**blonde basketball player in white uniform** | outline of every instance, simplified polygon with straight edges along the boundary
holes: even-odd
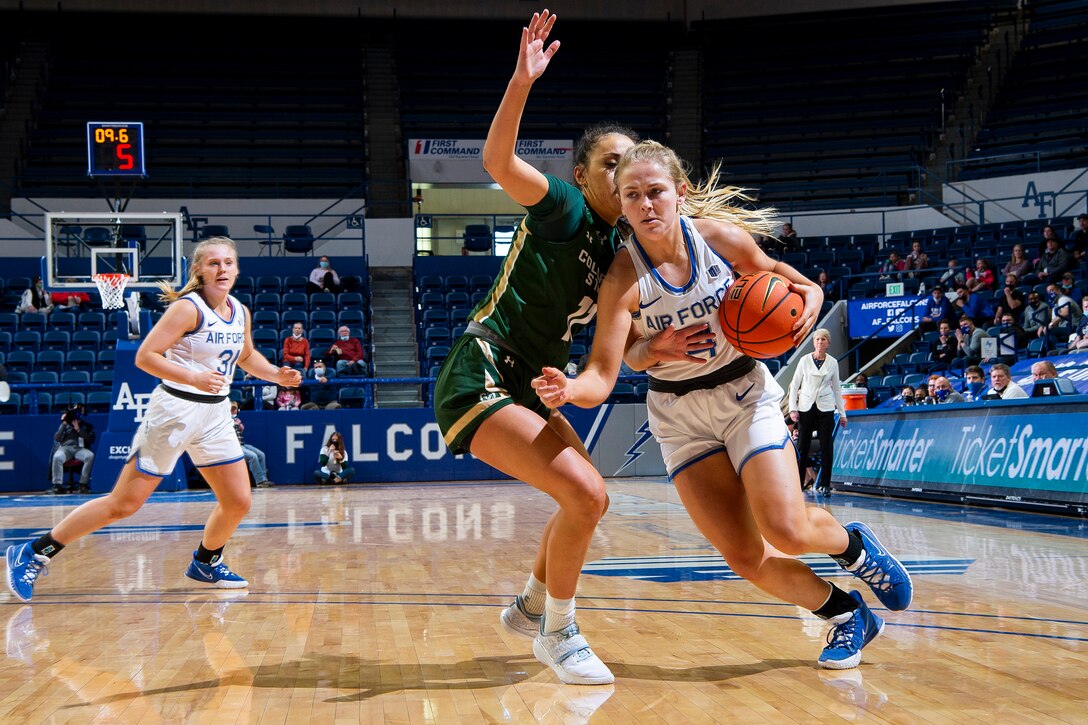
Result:
[[[794,556],[812,552],[827,553],[869,584],[885,607],[898,610],[910,605],[910,576],[863,524],[839,525],[827,510],[806,506],[798,483],[796,458],[780,407],[783,392],[764,365],[741,354],[725,342],[716,309],[737,275],[766,270],[784,276],[805,299],[805,310],[795,327],[795,342],[801,342],[813,326],[823,301],[819,287],[789,266],[769,258],[756,245],[749,231],[770,232],[769,211],[750,211],[730,205],[740,190],[716,187],[716,171],[705,185],[693,188],[674,152],[655,142],[641,142],[625,153],[614,174],[624,214],[634,231],[602,283],[594,344],[586,371],[570,380],[557,369],[546,367],[532,385],[549,408],[569,402],[588,408],[603,403],[614,385],[621,360],[650,373],[649,425],[661,446],[666,468],[693,520],[734,571],[767,592],[834,622],[819,665],[838,670],[858,665],[862,648],[881,631],[884,622],[869,610],[858,592],[848,593],[821,579]]]
[[[202,539],[185,575],[196,581],[220,588],[244,588],[248,583],[223,563],[222,550],[251,505],[247,468],[230,417],[229,387],[236,365],[259,378],[288,387],[300,385],[300,372],[287,367],[276,367],[255,350],[250,337],[250,313],[229,293],[239,273],[235,242],[222,236],[200,242],[193,253],[189,281],[179,292],[164,288],[162,299],[170,305],[142,343],[136,355],[136,366],[163,381],[151,395],[143,421],[133,438],[128,461],[109,495],[81,504],[48,533],[34,541],[12,546],[7,549],[8,585],[18,599],[29,602],[37,576],[45,572],[49,559],[74,541],[138,511],[165,475],[170,474],[182,453],[187,451],[215,494],[218,503],[207,521]]]

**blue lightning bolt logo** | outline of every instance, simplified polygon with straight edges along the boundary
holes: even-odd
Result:
[[[639,449],[653,436],[649,430],[648,425],[648,419],[639,428],[637,432],[641,435],[630,448],[626,451],[627,461],[612,475],[618,475],[640,457],[645,453]]]

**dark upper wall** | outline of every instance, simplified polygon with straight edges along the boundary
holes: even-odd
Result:
[[[59,6],[67,11],[190,13],[206,15],[226,14],[401,17],[523,18],[536,9],[547,7],[562,17],[604,20],[644,20],[665,19],[690,21],[914,4],[918,0],[729,0],[631,0],[621,3],[610,0],[542,0],[537,4],[504,0],[400,0],[396,2],[345,2],[338,0],[237,0],[227,3],[216,0],[62,0],[0,0],[0,10],[56,11]]]

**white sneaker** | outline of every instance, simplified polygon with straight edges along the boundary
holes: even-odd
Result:
[[[603,662],[595,655],[582,635],[576,623],[556,632],[536,634],[533,650],[537,660],[553,669],[561,681],[567,684],[594,685],[610,684],[614,682],[614,676]]]
[[[513,602],[501,612],[500,621],[504,628],[511,633],[534,638],[539,632],[543,615],[532,615],[523,610],[522,599],[518,594]]]

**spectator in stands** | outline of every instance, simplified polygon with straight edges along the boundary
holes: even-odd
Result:
[[[920,240],[913,240],[911,252],[907,255],[904,261],[906,270],[923,270],[929,268],[930,264],[929,257],[923,249],[922,244]]]
[[[959,344],[960,356],[967,365],[977,365],[981,360],[981,340],[990,336],[984,331],[976,326],[971,317],[965,315],[960,318],[959,325],[955,332]]]
[[[335,377],[334,371],[325,367],[324,360],[318,359],[314,361],[313,369],[308,372],[307,377],[314,381],[314,385],[308,387],[309,393],[309,401],[300,407],[304,410],[322,409],[331,410],[338,409],[342,406],[338,401],[338,388],[329,382]]]
[[[786,251],[795,251],[799,248],[800,240],[796,232],[791,223],[784,222],[779,237]]]
[[[915,390],[914,405],[926,405],[935,403],[935,400],[929,395],[929,387],[925,385],[918,385]]]
[[[931,298],[927,304],[920,322],[920,330],[927,331],[937,329],[942,321],[954,319],[955,315],[952,304],[944,294],[944,289],[942,285],[936,284],[931,291]]]
[[[90,310],[91,304],[90,295],[86,292],[82,291],[64,290],[59,290],[51,293],[51,300],[55,310],[62,311],[77,312]],[[74,282],[77,280],[71,279],[66,279],[67,282]]]
[[[1062,274],[1073,269],[1073,263],[1071,257],[1061,246],[1061,242],[1054,236],[1051,230],[1051,235],[1045,240],[1046,248],[1035,267],[1035,274],[1041,282],[1052,282],[1060,279]],[[1052,229],[1048,225],[1045,229]]]
[[[1051,361],[1047,360],[1041,360],[1032,364],[1031,369],[1031,373],[1033,382],[1045,379],[1054,379],[1059,377],[1059,373]]]
[[[986,396],[991,396],[995,395],[1003,399],[1015,399],[1028,397],[1025,391],[1016,383],[1011,380],[1011,371],[1008,365],[1001,363],[996,363],[990,370],[991,387]]]
[[[1025,302],[1024,294],[1018,289],[1020,282],[1016,274],[1009,273],[1005,278],[1005,285],[1002,291],[994,317],[994,324],[999,324],[1002,317],[1007,313],[1019,316],[1023,313]]]
[[[269,480],[267,475],[266,458],[264,452],[252,445],[244,442],[244,425],[238,416],[239,406],[237,402],[231,401],[231,417],[235,432],[241,445],[246,463],[256,488],[266,488],[273,487],[274,483]]]
[[[967,271],[967,277],[965,286],[973,292],[978,293],[985,291],[990,291],[994,290],[995,278],[991,265],[988,260],[980,258],[976,260],[974,268]]]
[[[1082,290],[1078,287],[1074,276],[1072,272],[1064,272],[1059,285],[1059,290],[1060,294],[1067,296],[1075,300],[1079,300],[1084,296]]]
[[[824,293],[825,300],[835,300],[838,298],[837,291],[837,285],[831,281],[826,271],[821,270],[817,276],[816,282]]]
[[[310,367],[311,353],[309,342],[304,336],[303,324],[297,321],[292,328],[292,335],[284,339],[282,354],[282,364],[304,373]]]
[[[1049,347],[1066,342],[1076,329],[1076,325],[1080,318],[1082,311],[1071,297],[1062,294],[1058,285],[1052,283],[1047,286],[1047,296],[1051,309],[1051,317],[1046,326],[1038,329],[1037,336],[1047,338]]]
[[[1011,252],[1009,260],[1002,269],[1002,273],[1007,277],[1012,274],[1016,275],[1020,279],[1026,281],[1026,277],[1033,272],[1033,264],[1024,256],[1024,247],[1020,244],[1015,244]]]
[[[976,325],[985,325],[992,319],[993,310],[982,294],[974,294],[965,286],[961,286],[956,289],[957,296],[953,304],[958,308],[961,314],[970,317]]]
[[[53,310],[53,303],[50,296],[44,289],[43,283],[40,276],[35,276],[31,285],[28,289],[23,292],[19,303],[15,310],[18,315],[27,312],[47,314]]]
[[[63,493],[63,467],[66,462],[74,458],[82,462],[79,486],[81,492],[89,492],[89,480],[95,456],[91,448],[95,440],[95,432],[92,424],[84,419],[82,409],[78,406],[73,406],[63,413],[61,424],[54,436],[54,441],[58,444],[52,456],[52,492],[56,494]]]
[[[821,470],[817,490],[830,495],[833,454],[833,438],[836,410],[839,414],[839,423],[844,429],[848,423],[839,382],[838,361],[827,353],[830,343],[830,331],[821,327],[815,331],[812,337],[814,352],[802,358],[790,383],[788,395],[790,415],[799,425],[799,477],[804,480],[804,464],[808,459],[813,433],[817,432],[820,442]]]
[[[1013,314],[1006,312],[1001,316],[997,338],[998,342],[998,361],[1011,365],[1015,363],[1017,358],[1017,351],[1026,345],[1028,338],[1027,334],[1017,322]]]
[[[333,431],[319,455],[319,464],[320,468],[314,471],[314,478],[317,483],[331,483],[336,484],[347,483],[354,474],[354,468],[349,466],[349,461],[342,436],[339,432]]]
[[[326,292],[336,294],[341,291],[341,283],[340,278],[336,271],[331,267],[329,259],[326,255],[319,258],[318,266],[311,271],[307,285],[307,293],[322,292]]]
[[[1071,237],[1069,249],[1075,260],[1082,263],[1088,256],[1088,214],[1080,214],[1078,217],[1078,228]]]
[[[937,379],[935,386],[935,397],[938,404],[953,403],[961,403],[965,400],[963,395],[954,390],[948,378],[942,376]]]
[[[946,370],[950,368],[954,360],[960,356],[960,339],[952,331],[951,323],[946,319],[942,319],[939,325],[939,333],[933,347],[932,357],[934,362],[932,370]]]
[[[1028,337],[1039,336],[1039,329],[1046,326],[1050,319],[1050,306],[1042,300],[1038,292],[1031,290],[1028,295],[1028,299],[1021,316],[1021,325]]]
[[[351,336],[348,326],[339,326],[338,331],[338,340],[332,344],[326,353],[325,358],[335,361],[337,376],[362,376],[367,374],[365,359],[362,344],[357,338]]]
[[[939,281],[947,289],[955,289],[963,285],[966,281],[964,270],[960,268],[958,260],[954,258],[949,258],[946,271],[943,273]]]
[[[1078,323],[1074,334],[1069,338],[1068,352],[1088,352],[1088,294],[1082,300],[1082,314]]]
[[[906,265],[903,259],[900,258],[899,253],[895,250],[891,250],[885,262],[880,266],[879,271],[881,275],[880,279],[885,279],[898,278],[898,275],[892,274],[904,270]]]
[[[965,375],[965,389],[963,395],[965,402],[976,402],[982,399],[985,389],[985,377],[983,369],[975,364],[966,368]]]
[[[279,391],[277,385],[265,385],[261,386],[246,386],[243,390],[243,408],[250,409],[259,409],[255,400],[255,396],[260,396],[262,405],[259,407],[267,409],[275,407],[275,401]],[[254,381],[258,379],[251,374],[246,373],[243,380],[250,381]]]
[[[1042,238],[1039,242],[1038,247],[1038,255],[1041,256],[1048,250],[1048,243],[1052,241],[1056,242],[1057,247],[1061,248],[1064,246],[1062,238],[1058,237],[1056,231],[1052,225],[1046,225],[1042,230]]]
[[[282,387],[281,385],[275,400],[275,405],[277,410],[299,410],[301,406],[301,397],[299,388]]]
[[[858,372],[852,381],[855,386],[867,389],[866,390],[866,407],[869,409],[875,408],[877,404],[876,391],[872,389],[868,386],[868,379],[866,375]]]
[[[911,386],[908,385],[903,388],[899,396],[899,400],[901,404],[901,407],[906,407],[915,405],[915,389]]]

